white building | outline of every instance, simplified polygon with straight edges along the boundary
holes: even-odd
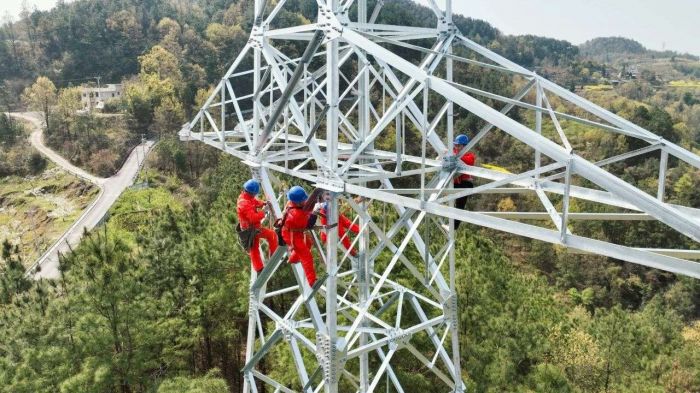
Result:
[[[81,101],[84,110],[99,109],[103,109],[106,102],[112,99],[118,99],[122,97],[123,91],[123,86],[120,84],[108,84],[100,87],[84,86],[81,89]]]

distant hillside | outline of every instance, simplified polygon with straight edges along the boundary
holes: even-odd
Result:
[[[660,58],[681,57],[693,60],[700,60],[697,56],[687,54],[683,54],[673,51],[657,51],[648,49],[638,42],[632,39],[621,37],[601,37],[587,41],[579,46],[580,53],[582,56],[593,60],[606,62],[610,63],[619,60],[633,58]]]
[[[634,40],[622,37],[601,37],[590,40],[579,46],[580,53],[585,56],[602,56],[610,54],[644,54],[648,51],[642,44]]]

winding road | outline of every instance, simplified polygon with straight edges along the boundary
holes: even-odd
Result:
[[[30,137],[31,144],[43,155],[63,169],[99,187],[100,191],[98,196],[86,209],[73,225],[27,270],[27,275],[32,276],[36,279],[43,278],[51,279],[60,277],[58,266],[58,255],[67,251],[78,244],[83,234],[85,229],[90,230],[96,226],[125,189],[132,185],[147,154],[153,145],[153,141],[148,141],[136,147],[127,158],[119,172],[108,178],[97,177],[75,166],[43,143],[43,122],[41,114],[32,112],[25,113],[10,113],[13,117],[30,122],[34,128]]]

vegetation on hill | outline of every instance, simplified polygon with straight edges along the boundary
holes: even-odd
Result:
[[[607,54],[643,54],[647,52],[647,50],[643,45],[636,41],[631,39],[620,37],[600,37],[588,41],[581,45],[580,46],[581,54],[585,56],[599,56]]]
[[[582,55],[586,57],[597,59],[597,60],[610,62],[611,59],[637,57],[649,57],[668,58],[676,56],[681,56],[695,61],[700,60],[697,56],[686,54],[682,55],[673,51],[656,51],[648,49],[638,42],[632,39],[621,37],[600,37],[587,41],[579,46]]]
[[[0,182],[0,242],[7,241],[26,265],[30,264],[52,245],[75,220],[93,199],[98,189],[48,163],[44,157],[29,144],[24,124],[0,113]],[[8,261],[0,257],[0,265]]]

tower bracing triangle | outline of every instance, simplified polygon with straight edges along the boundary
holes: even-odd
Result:
[[[452,23],[452,0],[447,0],[444,9],[431,0],[436,22],[433,28],[378,24],[386,0],[317,0],[318,15],[311,24],[283,27],[277,19],[287,1],[254,0],[255,19],[250,38],[194,119],[180,133],[182,139],[203,142],[243,160],[260,181],[278,219],[285,190],[292,182],[326,190],[331,194],[327,216],[330,224],[337,223],[340,209],[350,214],[360,230],[348,251],[339,240],[337,225],[325,227],[327,242],[317,240],[317,269],[328,272],[321,286],[309,288],[298,264],[291,265],[297,283],[273,288],[271,277],[287,267],[285,246],[270,258],[261,274],[251,278],[249,325],[244,374],[246,392],[257,392],[261,385],[274,392],[415,391],[406,383],[409,370],[401,369],[395,359],[409,357],[448,392],[466,392],[461,373],[455,263],[455,221],[467,223],[554,244],[575,251],[599,255],[700,279],[699,252],[691,250],[641,248],[583,236],[572,230],[574,220],[655,221],[694,243],[700,241],[700,209],[666,202],[665,178],[669,160],[700,169],[700,157],[580,97],[466,38]],[[528,162],[518,170],[465,165],[457,158],[495,134],[527,146],[531,152]],[[542,203],[538,211],[474,211],[455,208],[455,201],[463,196],[526,194]],[[635,141],[635,150],[593,161],[586,146],[572,145],[567,136],[574,129],[594,130],[600,135],[620,135]],[[659,156],[659,187],[651,193],[614,175],[609,165],[645,156]],[[456,155],[451,148],[456,133],[455,117],[478,118],[481,128],[468,130],[472,140]],[[283,353],[293,360],[294,380],[288,380],[289,370],[275,373],[263,366],[268,358]],[[497,74],[510,86],[493,91],[478,85],[479,75]],[[474,189],[454,189],[453,178],[461,174],[471,175],[477,183]],[[290,299],[281,312],[274,298]]]

